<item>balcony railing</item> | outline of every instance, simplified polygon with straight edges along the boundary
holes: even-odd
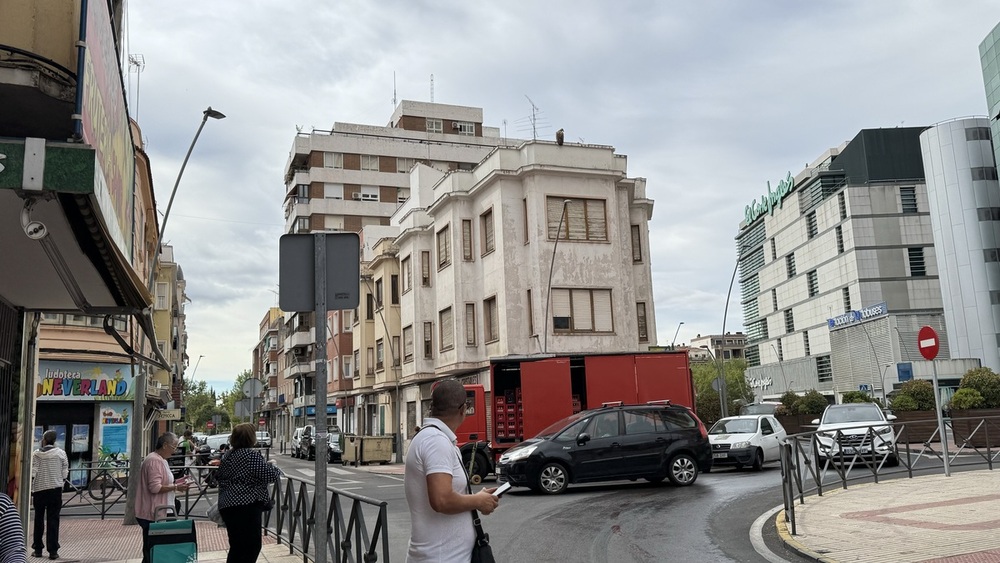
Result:
[[[287,377],[298,375],[302,375],[314,372],[315,370],[315,361],[294,363],[287,368]]]
[[[289,335],[285,340],[285,346],[286,350],[293,348],[311,345],[315,343],[315,330],[311,326],[309,329],[297,330],[289,334]]]

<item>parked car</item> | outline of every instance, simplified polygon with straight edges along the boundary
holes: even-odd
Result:
[[[761,470],[764,463],[780,460],[780,445],[785,442],[786,432],[780,423],[771,414],[757,414],[728,417],[717,421],[709,431],[709,440],[712,446],[713,460],[713,467],[723,465],[734,465],[738,469],[749,466],[756,471]]]
[[[775,414],[777,407],[783,403],[777,402],[771,402],[765,401],[758,403],[753,403],[741,406],[739,414],[742,415],[769,414],[771,415]]]
[[[270,448],[272,444],[271,435],[266,431],[256,431],[256,437],[257,445],[261,447],[265,447]]]
[[[850,403],[844,404],[830,405],[825,409],[821,419],[814,419],[811,424],[818,424],[816,436],[817,450],[815,454],[817,463],[821,464],[831,459],[849,461],[856,457],[871,458],[877,462],[884,458],[887,465],[898,465],[898,458],[895,433],[890,423],[897,418],[893,415],[886,415],[880,407],[873,403]]]
[[[305,431],[305,427],[297,427],[293,432],[291,439],[291,452],[292,457],[296,458],[300,457],[301,444],[303,436]]]
[[[668,478],[674,485],[691,485],[696,481],[699,471],[710,472],[712,461],[711,449],[706,428],[690,409],[666,403],[624,406],[620,404],[579,412],[553,424],[533,438],[519,444],[502,455],[497,466],[498,482],[529,487],[536,491],[551,494],[563,493],[569,484],[642,478],[655,484]]]
[[[219,434],[208,436],[204,442],[210,447],[213,452],[217,451],[221,449],[225,449],[229,447],[229,440],[230,434],[227,433],[223,434]]]

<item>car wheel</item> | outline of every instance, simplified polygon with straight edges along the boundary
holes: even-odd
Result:
[[[568,475],[565,469],[561,464],[554,463],[549,463],[542,467],[538,477],[538,488],[543,492],[549,494],[558,494],[563,492],[567,488],[568,482]]]
[[[752,466],[752,471],[761,471],[764,461],[763,453],[761,449],[757,448]]]
[[[480,482],[488,476],[490,472],[490,464],[485,455],[480,452],[475,455],[472,471],[473,475],[478,476]]]
[[[696,481],[698,474],[697,464],[692,456],[686,453],[680,453],[673,457],[669,462],[667,475],[673,484],[679,486],[687,486],[692,484]]]

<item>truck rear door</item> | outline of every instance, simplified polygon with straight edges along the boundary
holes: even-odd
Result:
[[[562,357],[543,360],[522,362],[520,366],[523,414],[523,437],[527,439],[535,436],[542,430],[557,421],[573,414],[571,394],[570,363],[568,358]]]
[[[632,355],[612,355],[608,356],[585,356],[587,404],[583,408],[590,409],[599,407],[606,402],[620,401],[625,404],[635,404],[637,401],[634,360]]]

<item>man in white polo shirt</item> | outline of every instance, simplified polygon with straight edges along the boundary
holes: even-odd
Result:
[[[461,383],[452,378],[437,382],[432,391],[430,418],[425,418],[418,434],[413,438],[405,459],[404,487],[411,518],[411,536],[408,548],[406,563],[467,563],[470,559],[476,536],[471,511],[476,510],[485,515],[492,513],[500,501],[491,494],[496,488],[484,489],[474,494],[467,494],[467,478],[456,443],[455,431],[465,418],[466,392]]]

